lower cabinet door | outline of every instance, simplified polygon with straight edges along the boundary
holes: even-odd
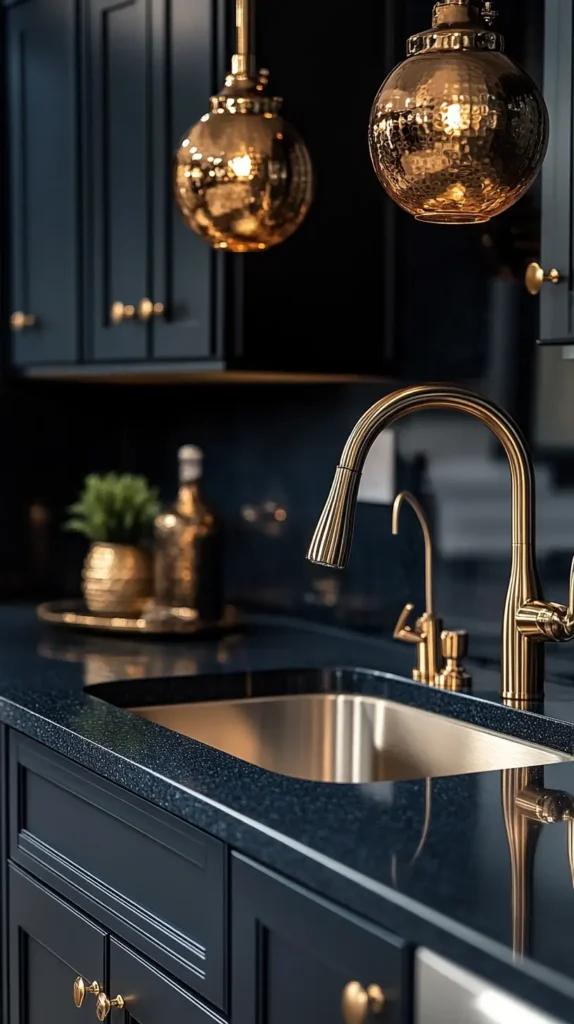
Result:
[[[94,982],[103,987],[106,933],[71,906],[11,865],[9,869],[9,988],[10,1024],[81,1024],[96,1020],[96,995],[86,991],[80,1009],[76,1005],[84,984],[85,989]]]
[[[398,939],[236,855],[233,859],[232,880],[232,991],[231,1017],[234,1024],[379,1024],[406,1024],[410,1010],[410,959],[403,943]]]
[[[224,1024],[223,1019],[214,1011],[208,1008],[196,997],[112,936],[110,944],[110,1007],[112,1024],[119,1024],[124,1019],[131,1024],[198,1024]]]

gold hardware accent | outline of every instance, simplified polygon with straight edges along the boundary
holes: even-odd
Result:
[[[131,320],[135,318],[136,312],[135,308],[132,304],[125,305],[121,302],[117,301],[112,303],[110,310],[110,320],[112,324],[117,325],[127,320]]]
[[[473,416],[485,424],[501,442],[509,462],[512,486],[512,529],[511,570],[502,627],[502,650],[501,697],[509,703],[523,707],[542,700],[544,692],[544,640],[570,640],[574,635],[574,619],[571,608],[544,602],[535,561],[534,526],[534,474],[529,450],[519,428],[505,411],[482,396],[453,385],[429,384],[401,389],[375,403],[358,421],[348,438],[328,498],[312,539],[307,556],[312,562],[338,568],[346,567],[351,547],[353,525],[362,469],[372,443],[382,430],[411,413],[429,409],[448,409]],[[571,577],[571,603],[574,592],[574,582]]]
[[[464,631],[445,631],[441,632],[441,647],[445,665],[439,674],[438,685],[442,688],[450,691],[459,692],[470,689],[471,683],[471,676],[461,665],[468,652],[468,633]]]
[[[344,1024],[364,1024],[370,1016],[376,1016],[383,1013],[385,1002],[385,997],[381,988],[375,984],[370,985],[365,989],[359,982],[353,981],[347,984],[343,990],[342,999],[342,1013]]]
[[[96,1008],[96,1013],[97,1019],[101,1022],[103,1022],[109,1014],[111,1009],[114,1008],[122,1009],[124,1006],[124,998],[120,994],[115,998],[110,1000],[105,992],[101,991],[97,997]]]
[[[414,628],[407,624],[410,615],[414,608],[413,604],[407,604],[400,615],[393,634],[395,639],[417,644],[417,667],[412,671],[413,679],[422,683],[435,683],[440,665],[440,634],[443,623],[433,615],[433,550],[429,524],[424,510],[416,498],[410,492],[400,492],[394,500],[392,515],[392,533],[396,536],[399,532],[399,520],[400,510],[404,501],[410,505],[416,514],[423,533],[425,549],[425,583],[426,611],[417,621]]]
[[[10,315],[10,326],[13,331],[21,331],[35,326],[37,322],[36,316],[32,314],[27,314],[22,311],[16,311]]]
[[[145,322],[149,321],[153,317],[159,317],[164,315],[164,306],[162,302],[154,303],[148,298],[143,298],[139,303],[137,309],[137,318]]]
[[[526,288],[531,295],[535,296],[539,294],[544,283],[548,282],[554,285],[559,284],[562,278],[560,272],[556,269],[551,269],[547,275],[542,267],[536,262],[531,262],[526,270],[525,279]]]
[[[74,982],[73,995],[75,1007],[79,1008],[82,1006],[86,994],[92,994],[98,996],[101,988],[96,980],[87,986],[82,976],[78,975]]]

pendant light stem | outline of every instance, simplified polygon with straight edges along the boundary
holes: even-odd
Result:
[[[252,77],[254,72],[254,57],[251,51],[252,33],[252,17],[250,0],[236,0],[235,9],[236,19],[236,52],[232,59],[232,71],[234,75]]]

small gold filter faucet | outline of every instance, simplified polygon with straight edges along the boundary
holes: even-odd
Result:
[[[417,664],[412,673],[413,680],[445,689],[456,691],[469,690],[472,678],[461,665],[468,649],[468,637],[465,631],[442,630],[442,619],[435,615],[433,589],[433,547],[430,526],[424,509],[414,495],[404,490],[395,497],[392,513],[392,534],[398,536],[400,510],[405,502],[411,506],[420,524],[424,539],[425,559],[425,611],[416,621],[414,628],[407,624],[415,606],[410,603],[406,604],[397,622],[393,635],[396,640],[417,645]]]
[[[471,415],[485,424],[501,442],[509,462],[512,486],[512,532],[511,569],[502,626],[502,664],[501,695],[506,702],[524,707],[542,700],[544,691],[544,641],[570,641],[574,636],[574,562],[571,574],[568,607],[544,601],[536,567],[534,547],[534,474],[528,447],[517,425],[505,411],[479,394],[449,384],[427,384],[400,389],[375,403],[359,420],[349,436],[336,471],[331,490],[309,547],[308,558],[313,562],[341,569],[347,565],[351,547],[355,512],[362,469],[372,443],[382,430],[411,413],[432,409],[449,409]]]

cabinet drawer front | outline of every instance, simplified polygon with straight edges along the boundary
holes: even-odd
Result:
[[[348,985],[355,984],[348,992],[350,1003],[359,986],[365,990],[377,985],[383,994],[384,1006],[380,1014],[374,1013],[367,1019],[387,1024],[402,1024],[408,1020],[410,997],[410,953],[401,940],[256,865],[237,855],[232,858],[232,1017],[235,1024],[316,1024],[317,1020],[341,1024],[352,1017],[351,1006],[346,1019],[342,1012],[343,995]]]
[[[199,1000],[119,941],[112,937],[110,944],[110,995],[115,998],[119,994],[124,998],[128,1019],[136,1024],[199,1024],[223,1024],[223,1019],[211,1009],[203,1005]],[[121,1020],[120,1015],[116,1011],[116,1017]]]
[[[223,1006],[225,987],[225,848],[221,842],[163,812],[17,733],[10,734],[10,857],[84,907],[95,905],[99,919],[216,1005]],[[92,902],[82,904],[82,893]]]

